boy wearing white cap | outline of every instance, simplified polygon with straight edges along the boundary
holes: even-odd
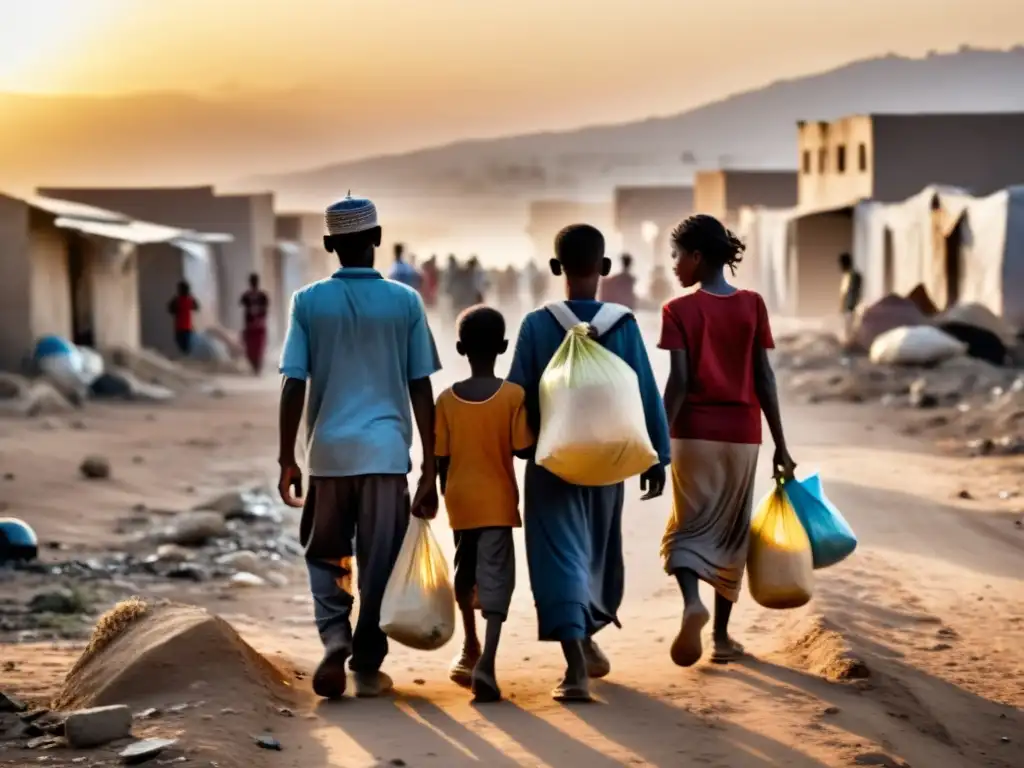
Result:
[[[389,647],[379,624],[380,604],[411,515],[431,519],[437,512],[433,395],[429,376],[441,369],[422,303],[415,290],[383,278],[373,267],[375,249],[382,239],[373,202],[349,196],[327,208],[325,248],[339,257],[341,268],[330,277],[307,286],[293,295],[290,321],[279,367],[284,378],[280,410],[280,494],[287,505],[303,507],[300,536],[305,549],[317,627],[326,651],[313,679],[314,692],[325,698],[339,698],[346,690],[346,661],[353,673],[356,696],[373,697],[389,691],[393,683],[380,669]],[[294,448],[307,394],[308,387],[307,439],[310,481],[304,504],[300,501],[301,479]],[[408,479],[414,418],[423,448],[423,464],[416,494],[410,502]],[[351,627],[353,555],[358,569],[359,617],[354,633]]]

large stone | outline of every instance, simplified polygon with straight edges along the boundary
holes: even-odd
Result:
[[[262,575],[266,570],[268,566],[267,562],[256,553],[248,550],[239,550],[241,551],[232,552],[222,556],[217,559],[217,563],[232,569],[237,572],[246,572],[258,575]]]
[[[79,468],[82,475],[88,479],[108,479],[111,475],[111,466],[109,460],[104,457],[98,456],[89,456],[84,459]]]
[[[71,748],[86,748],[98,746],[120,739],[130,737],[132,725],[132,717],[130,709],[122,704],[75,711],[69,714],[65,722],[65,738]]]
[[[196,511],[179,514],[168,529],[165,537],[168,542],[184,546],[200,546],[211,540],[221,538],[228,534],[227,526],[222,514],[210,511]]]
[[[27,709],[27,705],[22,702],[18,699],[10,695],[0,692],[0,713],[19,713],[23,712]]]
[[[177,743],[177,739],[155,738],[149,738],[133,743],[120,752],[119,756],[129,765],[141,763],[154,758]]]
[[[64,614],[69,615],[82,613],[86,612],[87,607],[83,602],[79,594],[68,588],[61,588],[38,593],[33,596],[29,603],[30,610],[39,613]]]

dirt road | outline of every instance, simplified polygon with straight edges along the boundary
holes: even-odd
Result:
[[[167,722],[190,745],[189,764],[229,766],[519,765],[530,766],[698,765],[717,766],[1024,766],[1024,534],[995,493],[1020,487],[1022,463],[970,463],[941,456],[896,433],[890,411],[787,404],[784,413],[795,457],[803,470],[820,469],[828,491],[860,536],[861,547],[849,561],[819,574],[816,599],[806,610],[779,613],[762,610],[745,597],[735,613],[735,633],[752,654],[748,661],[727,667],[674,668],[667,649],[678,626],[682,604],[673,581],[662,572],[657,551],[670,500],[641,503],[637,486],[628,491],[625,524],[627,590],[620,631],[611,628],[598,638],[613,662],[611,678],[595,687],[602,704],[569,708],[554,704],[548,694],[561,669],[558,648],[537,642],[522,542],[518,537],[521,576],[498,660],[507,702],[474,708],[465,693],[447,682],[446,670],[461,637],[433,655],[394,648],[386,667],[396,680],[397,696],[380,701],[321,704],[304,699],[292,717],[269,720],[266,711],[224,702],[213,679],[195,709]],[[0,501],[35,524],[42,540],[71,543],[87,552],[115,544],[114,522],[136,503],[177,510],[243,481],[273,479],[276,434],[275,381],[229,383],[227,397],[192,396],[164,409],[92,407],[80,419],[2,424],[0,428],[0,465],[14,477],[0,485]],[[209,607],[227,619],[255,648],[310,671],[320,655],[300,568],[287,587],[223,595],[203,585],[171,587],[162,594]],[[54,691],[76,651],[26,644],[0,646],[2,688],[42,699]],[[76,475],[77,463],[89,452],[107,456],[115,469],[111,481],[87,484]],[[438,389],[465,372],[444,332],[437,334],[447,370],[434,381]],[[252,745],[251,733],[270,727],[285,748],[281,753],[264,753]],[[0,764],[24,765],[35,756],[0,754]],[[451,553],[443,513],[434,530]],[[237,719],[218,714],[223,706],[245,710]],[[758,493],[768,491],[769,470],[764,466]],[[659,374],[665,374],[662,355],[654,353]]]

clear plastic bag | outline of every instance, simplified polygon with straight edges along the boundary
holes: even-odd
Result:
[[[761,502],[752,520],[750,547],[747,566],[748,583],[751,594],[756,602],[766,608],[785,609],[800,607],[810,601],[813,591],[813,559],[809,538],[782,486],[778,485]]]
[[[549,362],[540,380],[540,401],[541,425],[537,443],[536,463],[566,481],[581,486],[603,486],[615,484],[642,473],[658,462],[658,458],[649,438],[637,374],[627,363],[590,337],[590,326],[581,323],[572,328]]]
[[[445,558],[426,520],[412,517],[395,565],[387,584],[381,606],[380,628],[393,640],[409,647],[420,650],[436,650],[445,645],[453,636],[455,629],[455,598]]]

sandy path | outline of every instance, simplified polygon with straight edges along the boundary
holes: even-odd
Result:
[[[861,537],[861,549],[848,562],[820,575],[816,600],[806,611],[767,613],[745,598],[735,612],[735,632],[757,659],[725,669],[705,665],[680,671],[668,660],[668,645],[678,626],[681,601],[655,556],[670,500],[640,503],[636,486],[629,489],[625,522],[627,589],[622,631],[609,630],[599,639],[613,661],[613,675],[596,689],[604,704],[569,709],[551,703],[547,693],[561,671],[558,649],[537,642],[521,536],[517,541],[522,573],[501,650],[499,671],[509,702],[475,709],[464,693],[447,683],[446,669],[457,644],[430,655],[395,647],[387,664],[400,694],[394,699],[313,706],[310,713],[276,727],[286,751],[270,755],[250,749],[242,732],[225,725],[224,743],[214,749],[219,765],[321,766],[422,765],[588,765],[827,766],[842,765],[1021,766],[1024,758],[1024,534],[993,506],[954,498],[966,481],[985,486],[989,466],[932,455],[885,424],[888,414],[863,409],[788,405],[785,412],[794,454],[806,469],[821,469],[829,493]],[[0,465],[16,478],[0,485],[0,500],[35,523],[42,538],[97,546],[111,542],[113,521],[137,502],[177,509],[241,480],[272,476],[275,435],[274,382],[236,383],[226,399],[193,398],[170,409],[90,408],[83,431],[58,424],[7,424],[0,435]],[[212,604],[261,650],[290,657],[301,667],[312,668],[320,654],[304,589],[298,586]],[[827,642],[795,648],[821,613],[874,673],[869,680],[836,685],[817,675],[815,653],[830,650]],[[27,647],[2,647],[0,654],[22,661],[8,683],[43,692],[56,671],[33,664]],[[74,475],[77,462],[88,452],[103,453],[114,461],[114,482],[86,485]],[[436,387],[464,372],[439,338],[447,367]],[[177,588],[179,597],[209,605],[206,589]],[[435,530],[450,553],[452,547],[441,516]],[[1002,463],[998,483],[1020,469]],[[54,665],[61,652],[49,651],[41,660]],[[757,493],[769,488],[766,465]]]

